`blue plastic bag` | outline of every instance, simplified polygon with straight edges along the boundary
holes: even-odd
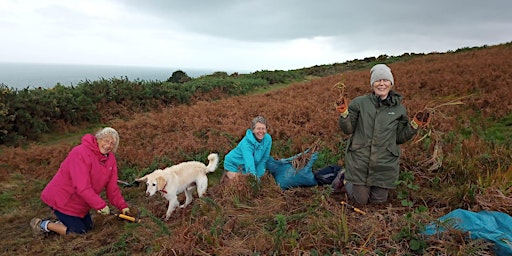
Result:
[[[294,187],[303,187],[316,186],[317,182],[312,171],[312,167],[318,156],[317,152],[311,154],[311,157],[307,164],[300,170],[296,170],[293,166],[293,160],[309,151],[310,149],[291,157],[285,159],[281,159],[277,160],[271,157],[267,162],[266,167],[268,171],[272,174],[280,188],[284,190]]]
[[[454,228],[461,230],[465,232],[469,232],[471,239],[485,239],[489,241],[494,242],[496,246],[495,251],[497,256],[512,255],[512,217],[507,214],[495,211],[486,211],[474,212],[461,209],[457,209],[441,217],[438,221],[452,223]],[[426,227],[425,234],[432,235],[444,231],[444,228],[432,223]]]

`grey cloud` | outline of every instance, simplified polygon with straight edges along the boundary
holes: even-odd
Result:
[[[477,23],[484,21],[503,22],[512,25],[509,13],[512,9],[512,2],[495,0],[487,1],[464,1],[460,0],[450,1],[441,0],[425,1],[338,1],[334,0],[326,1],[298,1],[290,0],[282,1],[264,0],[242,1],[231,0],[217,1],[143,1],[127,0],[123,2],[126,6],[135,10],[142,10],[162,18],[179,22],[184,30],[190,32],[235,40],[265,42],[280,40],[289,40],[319,36],[339,36],[346,37],[359,34],[368,33],[368,41],[375,37],[404,33],[421,34],[429,33],[435,36],[442,36],[446,33],[451,33],[459,27],[475,27]],[[475,35],[479,31],[472,31]]]
[[[82,10],[58,1],[46,4],[38,1],[40,8],[34,14],[30,4],[17,0],[14,11],[0,11],[0,28],[4,34],[17,35],[4,39],[4,49],[24,49],[18,52],[9,50],[0,51],[5,60],[28,61],[51,59],[56,62],[68,62],[71,58],[90,63],[103,63],[139,65],[170,65],[243,67],[247,69],[272,68],[295,68],[375,56],[382,54],[395,55],[411,52],[422,53],[509,42],[512,34],[512,1],[494,0],[439,0],[421,1],[399,0],[367,0],[363,1],[331,0],[308,1],[288,0],[108,0],[103,10]],[[59,49],[55,54],[50,48]]]

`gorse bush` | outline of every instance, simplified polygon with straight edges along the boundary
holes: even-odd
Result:
[[[262,70],[264,71],[259,71],[252,73],[249,75],[243,75],[241,76],[259,79],[262,79],[266,81],[270,84],[288,83],[300,80],[306,75],[300,70],[284,71],[280,70],[274,71]]]
[[[189,82],[185,84],[185,85],[189,91],[199,93],[205,93],[217,90],[226,94],[231,95],[239,95],[248,93],[252,91],[256,88],[268,85],[266,81],[262,79],[252,78],[236,77],[206,77],[202,79],[197,79]]]
[[[0,105],[0,141],[6,141],[8,133],[12,130],[13,125],[12,121],[14,117],[9,110],[11,106],[10,106],[9,102],[13,102],[15,95],[12,90],[5,85],[0,83],[0,94],[1,98]]]
[[[167,82],[177,83],[182,84],[180,83],[185,83],[191,80],[192,78],[187,75],[186,73],[181,70],[176,70],[178,71],[173,72],[171,76],[167,80]]]

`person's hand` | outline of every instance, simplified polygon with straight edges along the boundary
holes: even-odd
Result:
[[[99,214],[104,215],[109,215],[110,213],[110,207],[109,209],[108,205],[103,208],[97,211]]]
[[[121,213],[122,211],[122,214],[127,215],[130,213],[130,209],[128,207],[123,209],[122,209]]]
[[[339,112],[341,116],[345,118],[348,114],[348,107],[349,101],[347,100],[345,96],[341,96],[337,101],[336,103],[337,105],[336,110]]]
[[[431,119],[431,115],[429,111],[425,110],[421,111],[420,111],[415,114],[412,121],[411,122],[412,127],[415,129],[416,129],[419,127],[426,127],[429,123]]]

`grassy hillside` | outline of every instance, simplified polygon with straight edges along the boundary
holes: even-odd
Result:
[[[139,224],[94,215],[96,226],[92,232],[83,236],[33,238],[28,223],[33,216],[50,216],[51,212],[39,199],[40,192],[52,177],[70,149],[79,142],[82,132],[66,139],[44,144],[35,143],[23,148],[1,147],[0,163],[1,177],[0,222],[4,223],[1,234],[0,252],[4,254],[63,255],[300,255],[422,255],[493,255],[492,244],[481,241],[472,241],[456,229],[439,236],[425,236],[420,233],[424,225],[457,208],[476,211],[484,209],[512,214],[512,174],[510,146],[511,121],[512,49],[510,44],[442,54],[431,54],[389,64],[393,71],[397,91],[404,96],[404,102],[411,117],[417,111],[428,108],[434,112],[431,124],[403,147],[401,185],[392,193],[390,203],[364,207],[365,216],[347,209],[340,202],[346,200],[343,195],[333,193],[329,187],[298,188],[281,191],[271,176],[266,174],[260,184],[247,178],[245,186],[223,186],[218,183],[222,171],[222,162],[216,172],[210,175],[210,186],[206,197],[174,213],[167,222],[162,219],[166,209],[166,201],[159,196],[148,198],[144,197],[145,185],[122,188],[122,192],[132,208],[142,211],[143,222]],[[269,121],[271,134],[274,140],[272,156],[279,158],[291,156],[317,144],[319,156],[314,169],[331,164],[343,164],[342,154],[347,137],[338,130],[334,103],[341,91],[333,85],[343,80],[349,99],[369,92],[369,69],[359,71],[349,71],[290,85],[284,88],[246,96],[238,96],[215,101],[201,100],[191,105],[176,106],[149,113],[133,114],[131,119],[114,120],[107,124],[117,129],[122,137],[117,156],[122,180],[131,181],[155,169],[187,160],[206,161],[207,153],[216,152],[222,157],[241,139],[253,115],[264,115]]]

